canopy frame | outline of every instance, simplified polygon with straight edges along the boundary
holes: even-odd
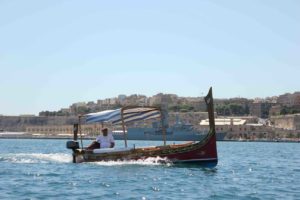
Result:
[[[120,109],[120,115],[123,133],[124,139],[124,144],[126,149],[127,147],[127,135],[125,132],[125,126],[126,122],[124,118],[125,118],[126,112],[128,110],[137,108],[146,109],[150,109],[149,112],[152,111],[157,111],[159,112],[159,116],[157,117],[153,117],[153,118],[160,118],[162,129],[162,139],[164,143],[164,147],[166,144],[166,128],[163,123],[163,113],[161,107],[155,106],[125,106]],[[82,138],[83,140],[81,128],[82,120],[83,117],[87,117],[87,115],[79,115],[78,120],[78,127],[80,135],[81,145],[81,149],[83,149],[83,145]],[[100,121],[103,127],[103,122],[109,122],[109,120],[102,120],[104,121]],[[144,119],[138,119],[135,121],[140,121]],[[90,123],[97,123],[97,121],[93,122]],[[151,116],[151,118],[148,119],[152,119],[152,117]],[[74,139],[75,141],[75,136]],[[139,113],[138,111],[137,113]],[[111,122],[113,122],[112,120]],[[76,139],[77,141],[77,138]]]

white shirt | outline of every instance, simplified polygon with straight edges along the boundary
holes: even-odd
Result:
[[[99,135],[96,139],[97,142],[100,143],[100,148],[109,148],[111,147],[111,143],[114,143],[114,139],[112,135],[113,134],[108,134],[107,136]]]

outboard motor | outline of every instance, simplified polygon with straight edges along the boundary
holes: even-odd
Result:
[[[74,140],[70,141],[67,141],[66,146],[69,150],[70,149],[74,150],[79,148],[79,142],[77,141],[72,141]]]
[[[74,124],[73,127],[73,141],[67,141],[66,146],[68,149],[72,149],[74,152],[74,150],[79,148],[79,143],[77,142],[78,134],[78,124]]]
[[[73,151],[73,163],[76,163],[76,159],[75,150],[78,149],[79,149],[79,142],[77,140],[78,136],[77,138],[78,132],[78,124],[74,124],[73,129],[74,137],[73,135],[73,140],[71,141],[67,141],[66,146],[66,148],[74,150]]]

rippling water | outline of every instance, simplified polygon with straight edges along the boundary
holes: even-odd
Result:
[[[70,151],[65,148],[65,140],[20,140],[0,139],[0,199],[52,199],[56,198],[63,199],[300,199],[300,143],[268,143],[218,142],[219,163],[215,169],[205,169],[194,166],[178,166],[155,163],[156,158],[144,161],[120,162],[106,162],[73,164]],[[129,144],[146,145],[161,144],[161,142],[149,142],[133,141]],[[122,142],[118,140],[117,145],[123,146]]]

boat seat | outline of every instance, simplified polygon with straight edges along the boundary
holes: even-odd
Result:
[[[129,151],[133,149],[134,148],[129,147],[125,148],[126,147],[122,148],[107,148],[95,149],[94,148],[93,153],[103,153],[118,152]]]

